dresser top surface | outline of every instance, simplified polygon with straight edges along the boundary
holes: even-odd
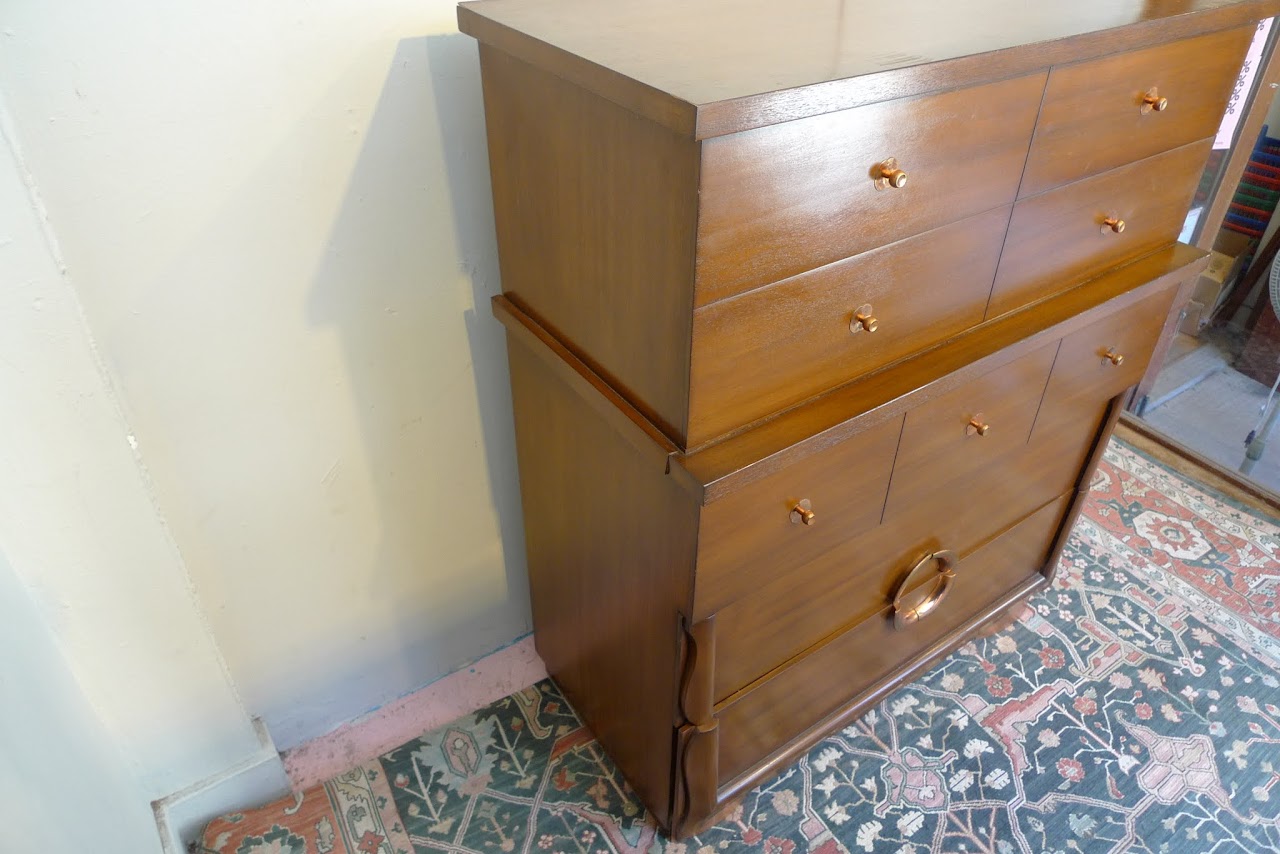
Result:
[[[969,58],[985,59],[988,69],[943,69],[939,72],[993,78],[1066,59],[1069,50],[1095,55],[1254,21],[1280,11],[1280,0],[1079,0],[1050,4],[1011,0],[805,0],[697,0],[477,0],[459,6],[461,30],[618,101],[609,90],[632,85],[644,90],[627,96],[642,101],[671,101],[665,108],[679,116],[683,104],[692,123],[710,106],[756,99],[807,87],[871,77],[854,102],[880,100],[938,86],[934,80],[912,85],[904,71]],[[1047,43],[1054,43],[1058,52],[1043,53]]]

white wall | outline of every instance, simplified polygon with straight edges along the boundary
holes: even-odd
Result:
[[[11,0],[0,6],[0,86],[96,344],[218,645],[249,713],[262,716],[280,748],[293,746],[526,633],[528,612],[502,331],[487,309],[498,282],[475,46],[455,31],[453,0],[227,0],[223,2]]]
[[[76,296],[60,270],[57,249],[29,185],[0,100],[0,413],[0,628],[4,631],[0,692],[0,775],[3,833],[13,832],[12,811],[66,825],[47,811],[80,801],[76,792],[97,798],[87,810],[120,813],[100,836],[101,846],[140,854],[159,849],[154,825],[143,843],[136,837],[137,815],[150,816],[149,801],[217,773],[259,752],[259,741],[232,684],[130,444],[129,431],[95,355]],[[100,849],[72,844],[83,828],[58,826],[17,846],[0,844],[3,851],[28,849],[37,838],[43,851],[59,854]],[[19,795],[39,806],[17,809]]]
[[[146,798],[67,667],[43,618],[4,556],[0,552],[0,648],[7,652],[0,660],[0,744],[0,812],[0,852],[38,851],[54,854],[142,854],[158,850],[158,839]]]

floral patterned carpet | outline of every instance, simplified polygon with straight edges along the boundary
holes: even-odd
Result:
[[[673,844],[656,832],[618,773],[550,681],[541,682],[289,799],[211,822],[197,850],[224,854],[422,854],[433,851],[598,854],[617,852],[808,854],[966,852],[1280,852],[1280,523],[1199,487],[1126,445],[1113,441],[1093,482],[1090,499],[1067,548],[1055,586],[1032,599],[1011,629],[966,645],[918,681],[900,690],[861,720],[827,739],[775,780],[755,790],[719,824],[696,838]]]

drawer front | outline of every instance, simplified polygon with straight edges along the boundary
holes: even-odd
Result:
[[[1211,136],[1216,132],[1255,28],[1245,27],[1073,65],[1055,67],[1051,71],[1020,194],[1028,196]],[[1157,110],[1143,100],[1149,94],[1163,109]]]
[[[895,418],[875,426],[702,507],[699,527],[694,611],[696,620],[784,575],[847,538],[875,526],[880,520],[902,419]],[[795,508],[801,501],[812,515],[808,524]]]
[[[1112,267],[1155,250],[1174,241],[1181,231],[1186,211],[1199,179],[1213,140],[1205,140],[1021,201],[1015,206],[987,315],[989,319],[1080,283]],[[1109,219],[1124,223],[1120,233],[1104,223]]]
[[[703,142],[694,304],[703,305],[1012,202],[1017,191],[1046,77],[1041,74],[925,97],[883,103],[807,118]],[[907,178],[901,188],[886,187],[874,177],[891,157]]]
[[[1064,338],[1058,353],[1032,434],[1032,446],[1056,442],[1061,435],[1083,421],[1098,421],[1105,402],[1140,380],[1145,371],[1164,324],[1168,318],[1177,289],[1176,285],[1155,293]]]
[[[688,437],[693,447],[950,337],[983,321],[1011,208],[1005,206],[696,310],[694,320]]]
[[[921,508],[936,506],[941,513],[952,504],[951,491],[968,489],[966,485],[979,472],[1001,466],[1027,443],[1058,346],[1055,341],[907,412],[884,516],[886,523],[904,514],[919,515]],[[1002,491],[982,497],[989,502],[1004,501],[1007,496]]]
[[[1065,495],[1031,515],[1019,525],[959,562],[950,592],[933,614],[904,629],[895,628],[891,608],[884,608],[851,629],[835,637],[773,677],[732,701],[719,711],[719,772],[722,786],[749,771],[801,733],[892,678],[911,661],[966,624],[987,618],[1002,598],[1040,573],[1073,496]],[[919,598],[925,592],[917,588],[913,596]]]
[[[802,566],[722,608],[716,616],[718,642],[713,696],[720,701],[831,635],[882,611],[905,572],[924,555],[944,548],[964,556],[1077,483],[1084,458],[1077,449],[1093,447],[1101,417],[1082,421],[1011,454],[998,465],[981,468],[963,481],[936,489],[928,501],[920,501],[891,521],[849,539]]]

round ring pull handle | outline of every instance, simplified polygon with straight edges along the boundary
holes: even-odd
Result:
[[[948,594],[955,577],[955,568],[958,561],[955,553],[950,550],[942,550],[927,555],[918,562],[900,583],[893,598],[894,628],[904,629],[926,617],[939,607]],[[925,597],[913,605],[904,603],[903,598],[909,589],[913,578],[931,563],[935,565],[935,578]]]
[[[1162,112],[1166,110],[1168,106],[1168,99],[1164,97],[1159,96],[1157,88],[1154,87],[1142,95],[1141,106],[1141,113],[1146,114],[1152,112]]]
[[[1118,352],[1113,348],[1109,348],[1104,354],[1104,359],[1113,365],[1118,367],[1122,365],[1124,361],[1124,356]]]
[[[908,177],[907,173],[900,168],[896,158],[891,157],[876,165],[872,171],[875,189],[901,189],[907,185]]]
[[[869,333],[875,332],[878,328],[878,320],[873,314],[873,307],[869,304],[864,304],[855,311],[850,322],[850,333],[855,334],[865,331]]]
[[[814,512],[811,508],[811,503],[809,499],[802,499],[793,506],[790,512],[790,519],[793,524],[802,524],[809,526],[814,524],[816,516]]]
[[[1106,217],[1102,222],[1102,226],[1101,230],[1103,234],[1111,233],[1120,234],[1124,232],[1126,228],[1126,224],[1124,220],[1116,217]]]

